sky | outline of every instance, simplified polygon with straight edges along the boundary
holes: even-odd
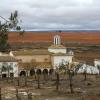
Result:
[[[31,30],[35,31],[40,30],[100,30],[100,0],[0,0],[0,16],[2,16],[7,19],[8,18],[9,18],[11,12],[12,12],[15,10],[17,10],[19,15],[19,19],[23,21],[19,24],[23,27],[24,30]],[[1,18],[0,19],[0,20],[4,21]]]

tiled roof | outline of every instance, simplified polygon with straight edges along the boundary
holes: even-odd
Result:
[[[34,50],[25,50],[15,51],[12,53],[16,56],[23,55],[47,55],[52,54],[47,50],[42,49],[44,50],[41,49],[36,49]]]
[[[57,49],[55,48],[60,49],[65,49],[67,48],[62,45],[52,45],[48,48],[53,48]]]
[[[27,67],[27,69],[36,68],[51,68],[52,66],[50,62],[35,62],[35,64],[29,63],[19,63],[19,66],[26,69]]]
[[[16,62],[17,60],[17,59],[11,56],[0,56],[0,62]]]
[[[50,62],[40,62],[42,63],[38,63],[36,67],[37,68],[51,68],[52,66]]]
[[[70,54],[66,53],[67,54],[63,53],[53,53],[52,56],[72,56]]]

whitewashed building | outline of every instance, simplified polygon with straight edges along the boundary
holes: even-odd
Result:
[[[18,62],[15,57],[13,57],[12,53],[8,54],[4,54],[0,53],[0,77],[6,77],[4,78],[9,77],[18,77]]]
[[[100,60],[96,59],[94,61],[94,65],[95,67],[100,66]]]
[[[77,73],[82,73],[86,72],[88,74],[99,74],[99,69],[97,67],[88,65],[86,64],[82,64],[78,69]]]
[[[20,73],[19,71],[20,76],[22,74],[20,74],[23,70],[25,74],[26,69],[24,68],[29,67],[29,68],[32,67],[34,68],[32,70],[36,69],[35,70],[36,73],[36,70],[40,69],[42,71],[47,69],[48,71],[48,72],[53,69],[53,70],[60,66],[63,62],[63,64],[71,63],[73,60],[74,53],[72,51],[68,51],[66,47],[61,44],[61,39],[60,35],[55,35],[53,39],[53,44],[49,47],[47,48],[49,49],[42,49],[44,50],[40,49],[28,50],[24,50],[14,51],[13,53],[16,58],[17,59],[21,61],[21,63],[19,67]],[[31,74],[31,69],[29,69],[30,71]]]
[[[54,44],[49,47],[48,46],[48,51],[52,53],[51,60],[52,65],[55,70],[56,67],[60,67],[59,66],[62,62],[64,64],[71,63],[73,59],[74,53],[71,51],[68,52],[67,48],[61,44],[61,39],[59,35],[55,35],[54,38],[54,43],[53,41]]]

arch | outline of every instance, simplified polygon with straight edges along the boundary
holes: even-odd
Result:
[[[44,69],[43,72],[43,74],[48,74],[48,69]]]
[[[35,69],[31,69],[30,72],[30,76],[36,75],[35,74]]]
[[[7,74],[2,74],[2,78],[6,78],[7,76]]]
[[[36,73],[39,74],[43,73],[42,72],[41,69],[37,69]]]
[[[20,76],[26,76],[26,72],[25,71],[21,71],[20,74]]]
[[[59,35],[55,35],[54,38],[54,45],[60,45],[61,43],[60,44],[61,40]]]
[[[50,69],[49,72],[50,75],[52,75],[54,71],[54,69]]]

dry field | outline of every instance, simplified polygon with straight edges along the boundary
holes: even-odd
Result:
[[[8,84],[6,80],[4,80],[0,81],[0,85],[2,88],[2,96],[3,100],[16,100],[16,87],[18,90],[18,94],[21,99],[22,100],[29,100],[27,94],[31,93],[32,95],[32,100],[100,100],[100,76],[96,77],[98,76],[92,75],[88,75],[87,81],[84,81],[84,76],[82,75],[75,75],[73,78],[73,85],[74,93],[72,94],[70,93],[69,84],[68,76],[65,75],[65,76],[60,77],[60,86],[58,91],[56,90],[55,79],[53,75],[53,80],[48,76],[47,80],[44,81],[41,75],[40,86],[42,88],[38,89],[37,88],[37,81],[33,78],[35,77],[31,78],[33,77],[27,79],[28,81],[27,80],[28,85],[26,86],[24,86],[24,81],[21,82],[21,78],[20,81],[20,86],[17,86],[17,83],[15,79],[14,82],[9,81],[9,83]]]
[[[54,32],[25,32],[23,36],[19,35],[19,33],[16,33],[12,32],[10,33],[9,34],[9,42],[10,44],[15,43],[22,43],[22,42],[26,43],[41,42],[52,42],[53,38],[54,35],[58,33]],[[63,32],[58,34],[61,36],[62,42],[80,43],[95,44],[100,44],[100,32]]]
[[[88,65],[89,64],[90,65],[94,65],[94,59],[100,59],[100,46],[99,48],[93,47],[95,48],[91,48],[87,50],[77,49],[75,51],[75,56],[74,57],[80,61],[86,61]],[[87,49],[87,47],[84,48]]]

